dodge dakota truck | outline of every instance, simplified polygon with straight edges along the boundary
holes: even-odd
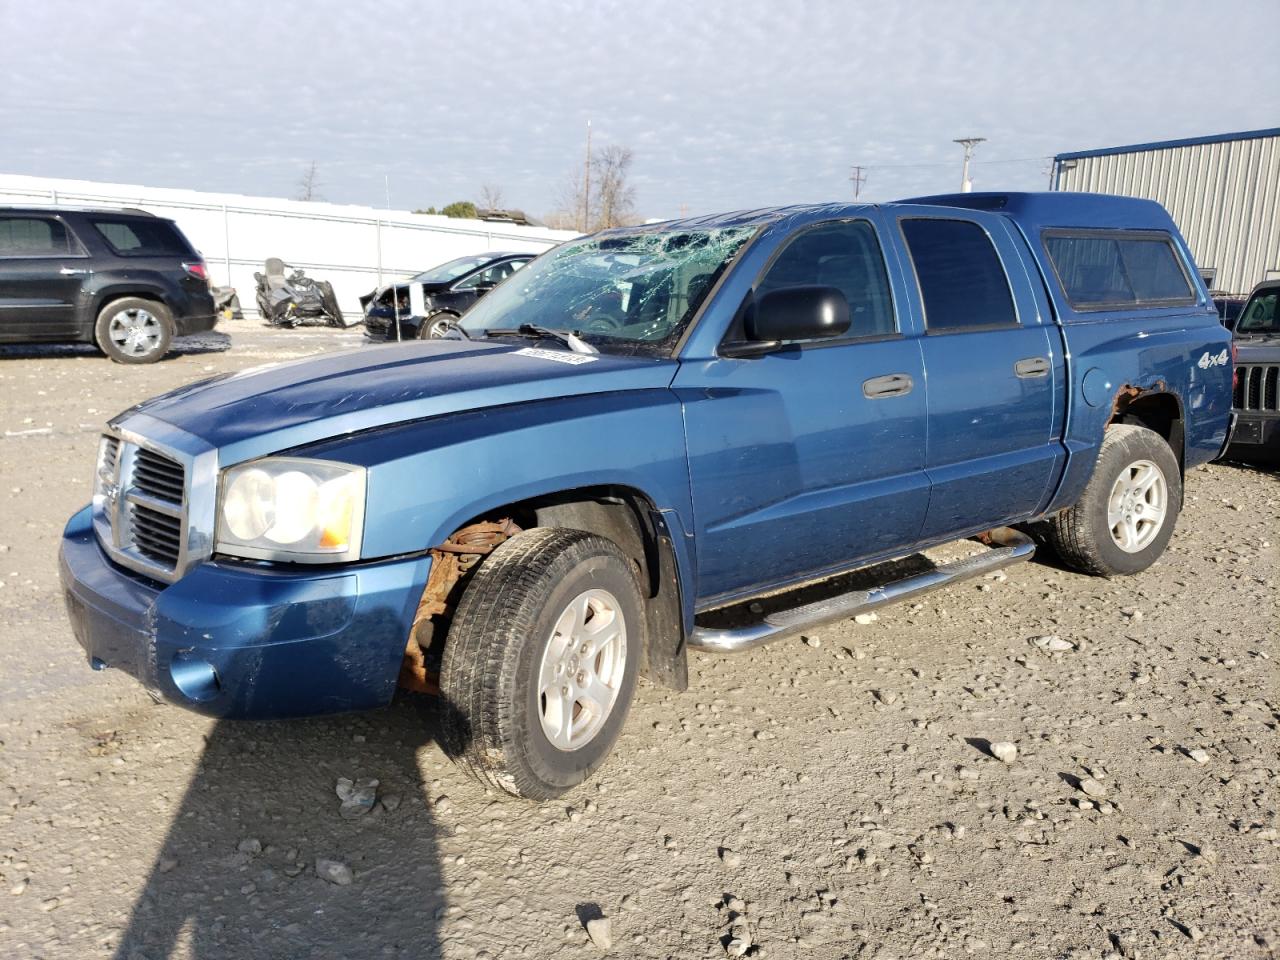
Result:
[[[92,501],[67,523],[59,561],[71,624],[93,667],[127,670],[157,697],[218,717],[285,717],[382,706],[402,687],[440,697],[440,745],[485,784],[521,797],[554,798],[580,783],[604,762],[622,727],[639,677],[679,690],[687,685],[687,650],[740,651],[1026,559],[1046,539],[1068,566],[1102,577],[1142,572],[1159,558],[1175,529],[1186,470],[1222,453],[1232,406],[1231,345],[1182,237],[1159,204],[1109,196],[1004,193],[929,197],[886,205],[799,205],[603,231],[547,251],[467,311],[444,339],[329,354],[192,383],[111,419],[100,444]],[[925,550],[968,539],[960,559],[926,563]]]

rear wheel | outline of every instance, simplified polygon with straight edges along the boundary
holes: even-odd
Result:
[[[1111,425],[1107,430],[1092,477],[1078,503],[1053,518],[1049,537],[1063,561],[1081,571],[1108,577],[1136,573],[1148,568],[1162,555],[1173,532],[1183,493],[1178,463],[1168,443],[1155,431],[1135,425]]]
[[[95,339],[100,349],[114,361],[126,364],[140,364],[156,362],[168,352],[172,338],[172,320],[169,310],[160,302],[136,298],[125,298],[108,303],[100,312],[95,327]]]
[[[559,796],[589,777],[605,761],[621,731],[634,690],[643,643],[642,599],[630,565],[614,542],[582,531],[544,528],[522,532],[497,548],[473,574],[454,616],[444,648],[440,682],[444,707],[443,736],[445,751],[482,782],[520,797],[543,800]]]

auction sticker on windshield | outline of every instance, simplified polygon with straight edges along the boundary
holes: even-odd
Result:
[[[561,363],[575,365],[593,362],[599,358],[595,355],[565,352],[532,347],[526,347],[514,352],[519,355],[529,356]]]

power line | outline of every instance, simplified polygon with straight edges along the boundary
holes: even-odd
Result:
[[[961,191],[967,193],[972,190],[972,182],[969,175],[970,165],[974,149],[979,144],[987,140],[983,137],[966,137],[956,139],[952,141],[962,146],[964,153],[962,170]]]
[[[859,199],[861,187],[866,182],[867,178],[863,172],[863,167],[859,165],[853,165],[851,168],[853,172],[849,178],[854,185],[854,201]]]

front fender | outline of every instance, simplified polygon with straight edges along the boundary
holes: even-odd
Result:
[[[362,465],[369,470],[363,557],[376,558],[421,552],[439,543],[473,518],[489,514],[508,504],[585,487],[620,486],[639,491],[669,520],[684,606],[691,614],[694,596],[692,544],[686,531],[694,530],[681,408],[675,396],[663,388],[560,398],[471,411],[402,424],[308,446],[304,454]]]

